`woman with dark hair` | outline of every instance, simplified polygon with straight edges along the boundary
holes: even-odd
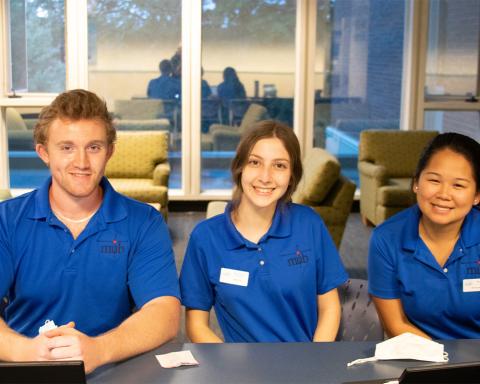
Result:
[[[219,84],[217,89],[218,93],[218,97],[221,99],[223,107],[228,108],[229,106],[229,101],[233,99],[246,99],[246,94],[245,89],[243,85],[240,81],[236,72],[234,68],[230,67],[226,67],[223,72],[223,82]]]
[[[433,139],[420,158],[413,181],[413,190],[416,194],[417,204],[392,217],[374,230],[370,244],[368,270],[369,280],[369,289],[386,332],[392,337],[407,332],[434,339],[480,338],[480,211],[474,208],[480,201],[480,144],[467,136],[455,133],[443,133]]]
[[[189,338],[194,342],[223,342],[209,327],[209,313],[213,305],[226,342],[244,342],[333,341],[337,334],[340,318],[340,306],[336,287],[346,281],[347,276],[331,238],[321,218],[311,208],[291,203],[291,197],[302,177],[302,168],[299,143],[291,128],[274,120],[258,122],[243,134],[231,167],[235,187],[232,202],[222,214],[201,222],[192,232],[187,249],[180,277],[183,304],[186,308],[186,328]]]

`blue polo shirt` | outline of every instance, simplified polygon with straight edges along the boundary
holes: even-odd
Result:
[[[51,210],[48,195],[51,178],[39,189],[19,197],[0,203],[0,297],[7,295],[9,302],[5,314],[5,320],[10,327],[20,333],[30,337],[37,336],[39,327],[48,319],[54,320],[57,326],[74,320],[77,329],[91,336],[103,333],[118,325],[130,315],[134,305],[139,308],[152,299],[162,296],[179,296],[178,283],[171,244],[167,228],[161,215],[150,206],[130,199],[115,192],[105,177],[101,182],[104,192],[102,205],[76,241],[63,223],[58,220]]]
[[[311,208],[295,204],[277,206],[270,229],[256,244],[245,239],[236,229],[231,219],[231,205],[227,206],[225,213],[206,220],[197,225],[191,235],[181,272],[180,283],[183,305],[188,308],[209,311],[213,305],[226,342],[293,342],[312,341],[318,320],[317,295],[326,293],[346,281],[347,276],[331,238],[321,218]]]
[[[369,290],[372,295],[385,299],[400,299],[405,313],[412,323],[435,339],[480,338],[480,211],[472,209],[465,219],[461,229],[460,237],[444,266],[440,266],[419,235],[418,229],[421,212],[416,205],[392,217],[374,230],[371,238],[368,264]],[[468,285],[464,291],[464,284]]]

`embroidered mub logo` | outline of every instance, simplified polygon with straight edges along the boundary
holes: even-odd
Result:
[[[308,262],[308,256],[304,255],[297,247],[296,253],[295,251],[295,256],[288,259],[288,266],[293,266],[306,263]]]
[[[122,254],[125,250],[125,246],[122,245],[121,242],[114,239],[111,243],[106,243],[105,245],[101,245],[100,250],[101,254]]]

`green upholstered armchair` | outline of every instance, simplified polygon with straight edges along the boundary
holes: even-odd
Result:
[[[418,160],[424,147],[437,135],[437,131],[419,131],[365,130],[360,133],[358,165],[360,180],[360,213],[365,224],[378,225],[391,216],[415,203],[415,196],[411,188],[411,183]]]
[[[159,209],[166,219],[168,200],[168,181],[170,173],[170,166],[168,162],[168,132],[162,131],[139,131],[135,132],[121,131],[117,133],[117,139],[115,151],[106,168],[106,175],[114,188],[119,192],[137,200],[149,203]]]
[[[252,103],[246,111],[239,127],[219,124],[211,124],[210,129],[209,137],[203,137],[202,141],[208,142],[211,139],[213,151],[235,151],[243,132],[252,124],[259,121],[267,119],[268,117],[267,109],[259,104]]]
[[[175,115],[176,102],[172,100],[144,99],[136,99],[132,100],[114,100],[114,107],[115,125],[120,130],[166,130],[172,132],[176,126]],[[169,118],[171,116],[171,122]]]
[[[12,197],[10,191],[7,189],[0,189],[0,201],[6,200]]]
[[[335,157],[325,150],[320,148],[313,148],[306,155],[303,162],[304,168],[304,175],[292,199],[296,203],[304,204],[310,206],[321,216],[327,227],[338,249],[339,248],[346,224],[352,206],[356,185],[340,174],[340,165],[338,161]]]

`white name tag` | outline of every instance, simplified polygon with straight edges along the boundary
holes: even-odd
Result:
[[[244,286],[244,287],[248,286],[249,272],[231,269],[225,268],[221,268],[220,277],[220,282],[235,285]]]
[[[477,279],[464,279],[463,282],[463,292],[480,292],[480,278],[475,278]]]

